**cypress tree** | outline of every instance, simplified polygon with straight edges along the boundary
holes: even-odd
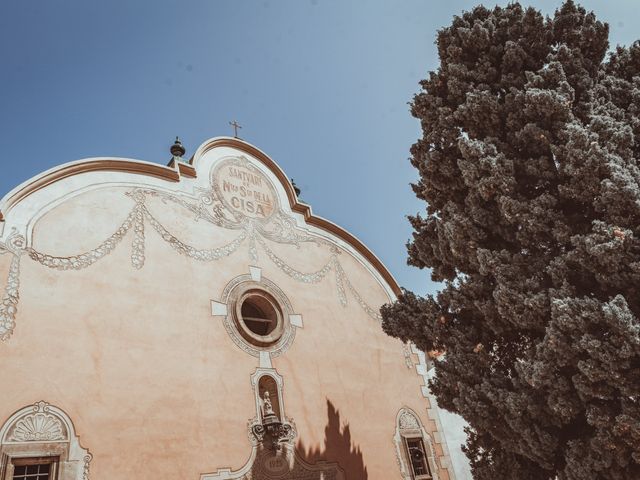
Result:
[[[480,6],[457,17],[436,35],[440,67],[421,82],[421,90],[412,101],[412,115],[421,121],[423,135],[411,148],[411,163],[419,171],[419,181],[412,186],[417,197],[426,203],[426,212],[409,218],[414,232],[408,247],[409,265],[431,269],[432,280],[444,283],[438,295],[422,297],[406,290],[395,303],[382,307],[383,327],[388,334],[416,344],[421,350],[444,352],[435,363],[435,376],[430,386],[441,407],[460,414],[469,423],[466,450],[475,479],[627,480],[640,478],[640,168],[640,43],[608,53],[608,26],[571,1],[566,1],[551,18],[516,3],[491,9]]]

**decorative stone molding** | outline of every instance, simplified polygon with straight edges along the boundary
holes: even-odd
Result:
[[[256,416],[248,422],[247,427],[248,434],[252,447],[250,458],[243,467],[235,471],[228,468],[220,469],[215,473],[201,475],[200,480],[269,480],[273,479],[284,480],[345,480],[344,473],[336,463],[318,462],[312,465],[304,461],[297,453],[295,449],[295,439],[297,435],[295,424],[292,419],[286,417],[283,399],[283,379],[274,368],[257,368],[251,377],[251,382],[254,392],[256,412]],[[273,413],[276,408],[288,434],[281,442],[281,448],[277,449],[270,448],[262,442],[263,438],[259,433],[261,429],[255,429],[262,424],[264,410]],[[261,399],[259,387],[264,377],[268,377],[274,382],[277,389],[277,398],[272,399],[278,406],[269,404],[266,409],[264,403]]]
[[[277,387],[278,395],[277,401],[280,408],[280,412],[284,417],[285,411],[284,407],[283,392],[284,382],[283,377],[279,374],[275,368],[266,368],[258,367],[251,376],[251,384],[254,392],[254,396],[257,418],[261,420],[261,402],[260,393],[258,389],[260,380],[262,377],[267,376],[271,377],[274,381]]]
[[[14,230],[9,235],[4,243],[0,242],[0,255],[7,254],[12,256],[4,292],[0,305],[0,340],[6,340],[11,336],[14,330],[19,298],[20,272],[20,260],[24,250],[25,242],[25,238]]]
[[[93,457],[92,453],[87,453],[83,459],[83,465],[82,480],[89,480],[90,476],[90,462],[92,461]]]
[[[42,401],[35,404],[33,408],[34,412],[27,415],[21,418],[12,426],[7,435],[7,442],[48,441],[62,441],[67,440],[67,433],[65,428],[61,419],[49,412],[50,409],[47,403]]]
[[[427,414],[431,420],[433,420],[436,426],[436,435],[434,435],[434,442],[440,444],[443,453],[438,459],[441,468],[447,469],[450,479],[455,480],[455,476],[447,443],[444,436],[444,430],[441,421],[436,399],[432,394],[428,386],[429,381],[433,375],[434,371],[433,361],[427,355],[412,344],[411,345],[411,352],[417,356],[418,360],[415,366],[417,373],[422,380],[421,393],[428,403]]]
[[[6,469],[12,468],[11,458],[59,456],[59,470],[58,477],[67,480],[89,480],[89,468],[92,457],[88,450],[81,447],[72,422],[63,410],[44,401],[39,401],[32,405],[23,408],[13,414],[0,428],[0,478],[5,478]]]
[[[435,451],[431,438],[424,428],[419,417],[414,411],[407,407],[403,407],[398,413],[396,419],[396,431],[393,440],[396,450],[396,455],[397,461],[401,474],[403,480],[413,480],[409,458],[405,448],[404,441],[405,438],[421,438],[425,448],[425,452],[431,473],[432,480],[439,480],[438,470],[439,466],[436,460]]]
[[[305,227],[298,226],[296,220],[281,208],[274,184],[246,157],[241,155],[226,157],[219,160],[213,170],[209,188],[195,188],[192,195],[171,193],[154,188],[135,188],[125,194],[134,201],[134,205],[118,228],[95,248],[75,255],[62,256],[38,251],[26,241],[25,236],[14,231],[4,240],[0,239],[0,254],[9,253],[13,255],[0,308],[0,340],[7,340],[14,331],[19,298],[20,258],[25,252],[27,257],[47,268],[59,270],[80,270],[90,267],[113,252],[131,230],[133,237],[130,261],[133,268],[142,269],[146,260],[145,251],[145,224],[150,225],[155,232],[179,254],[201,262],[218,261],[235,253],[247,241],[250,259],[254,264],[258,261],[259,247],[277,268],[296,281],[307,284],[315,284],[321,282],[333,271],[335,275],[337,298],[342,306],[347,306],[347,291],[371,318],[382,321],[379,312],[367,303],[349,279],[339,260],[343,248]],[[196,221],[201,219],[221,228],[238,231],[238,236],[227,244],[207,249],[199,249],[179,239],[148,209],[149,199],[157,199],[166,203],[170,202],[180,206],[193,214]],[[302,272],[278,256],[270,247],[267,241],[298,246],[302,243],[316,244],[318,248],[329,247],[327,262],[318,270],[313,272]],[[226,183],[218,176],[226,168],[228,175],[248,176],[256,187],[252,191],[256,204],[244,199],[236,201],[225,191]],[[263,216],[255,214],[258,199],[270,207]],[[253,277],[261,277],[254,266]],[[227,188],[245,188],[242,186],[232,185]]]
[[[228,468],[220,469],[215,473],[201,475],[200,480],[345,480],[344,472],[337,464],[321,461],[312,465],[306,462],[298,455],[293,446],[287,445],[281,451],[276,453],[268,449],[254,446],[249,459],[243,467],[234,471]]]
[[[406,409],[401,410],[401,411],[398,423],[398,426],[401,431],[412,430],[417,430],[421,429],[419,421],[415,415],[411,412]]]
[[[262,275],[259,282],[255,281],[250,273],[235,278],[228,283],[223,291],[220,301],[212,301],[212,315],[221,316],[225,329],[234,343],[241,349],[252,356],[260,357],[261,352],[268,352],[271,357],[279,356],[291,346],[295,338],[297,326],[292,323],[290,317],[295,314],[293,308],[287,297],[277,285]],[[265,291],[277,301],[281,310],[282,331],[278,341],[268,345],[258,346],[246,339],[239,330],[236,309],[237,303],[244,293],[252,289],[257,289]]]
[[[405,361],[405,364],[408,369],[413,369],[414,365],[414,363],[412,357],[411,345],[410,342],[407,342],[402,344],[402,349]]]
[[[32,201],[31,196],[46,188],[65,181],[71,177],[90,178],[89,173],[97,174],[101,176],[130,184],[137,175],[138,181],[153,183],[165,188],[169,187],[175,190],[185,190],[187,182],[181,180],[181,170],[138,160],[105,158],[80,160],[62,165],[35,177],[16,188],[0,200],[0,237],[5,223],[10,222],[14,212],[21,204]],[[396,281],[378,258],[356,237],[335,224],[313,214],[310,206],[299,202],[293,187],[283,170],[266,154],[254,146],[237,138],[227,137],[217,137],[205,141],[195,153],[188,166],[198,170],[207,153],[218,148],[230,148],[252,157],[276,178],[283,190],[291,211],[302,216],[306,224],[322,231],[327,232],[344,242],[365,259],[384,280],[395,295],[399,295],[401,291]],[[86,185],[82,178],[77,178],[74,182]],[[189,176],[196,176],[192,171]]]

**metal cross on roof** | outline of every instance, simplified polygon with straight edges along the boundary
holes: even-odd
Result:
[[[230,125],[234,127],[234,136],[235,138],[239,138],[238,135],[238,128],[242,128],[243,127],[239,125],[235,119],[233,122],[229,122]]]

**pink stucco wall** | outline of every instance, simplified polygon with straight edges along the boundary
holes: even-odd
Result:
[[[295,421],[299,435],[296,440],[301,456],[311,462],[321,459],[339,463],[350,480],[400,478],[393,437],[397,412],[403,406],[418,412],[429,434],[437,427],[425,412],[429,405],[421,392],[421,378],[405,362],[402,345],[382,332],[379,322],[369,316],[352,296],[345,307],[339,303],[335,276],[331,274],[315,285],[298,282],[280,270],[258,246],[258,262],[251,260],[246,242],[232,255],[213,262],[200,262],[180,255],[147,224],[145,232],[145,266],[139,270],[131,267],[131,231],[114,251],[87,269],[60,271],[43,266],[24,255],[20,267],[20,302],[13,336],[0,344],[0,424],[18,409],[42,399],[63,409],[71,417],[82,446],[92,451],[91,479],[193,479],[222,467],[241,468],[251,452],[246,422],[257,414],[250,378],[259,361],[236,347],[217,316],[212,316],[210,301],[219,299],[226,284],[234,277],[248,273],[249,264],[262,268],[262,275],[278,285],[305,322],[288,351],[271,362],[284,381],[283,397],[287,415]],[[97,185],[52,207],[34,223],[31,240],[34,250],[64,257],[92,249],[116,230],[134,205],[127,186]],[[146,206],[163,225],[184,242],[205,249],[229,243],[239,232],[194,220],[194,215],[179,205],[150,198]],[[365,302],[376,309],[390,297],[360,259],[343,249],[338,260]],[[271,242],[268,246],[289,265],[303,272],[319,270],[331,255],[330,246],[304,243],[299,247]],[[0,255],[0,289],[8,271],[10,255]],[[441,469],[439,479],[446,480],[448,471]]]

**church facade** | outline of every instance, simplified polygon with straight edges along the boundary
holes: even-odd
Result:
[[[97,158],[74,162],[49,170],[9,192],[0,203],[0,480],[96,480],[135,478],[195,480],[247,479],[346,480],[380,479],[449,480],[454,477],[434,402],[424,384],[429,371],[425,354],[383,334],[378,307],[394,299],[400,288],[382,263],[353,235],[312,213],[310,207],[299,201],[291,183],[278,165],[259,149],[237,138],[220,137],[205,141],[188,161],[179,142],[172,147],[173,158],[168,166],[134,160]]]

